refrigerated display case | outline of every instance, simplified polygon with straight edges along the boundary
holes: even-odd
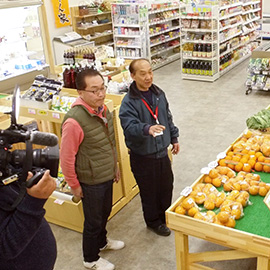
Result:
[[[0,57],[0,92],[9,92],[13,89],[15,84],[20,84],[22,90],[28,88],[37,74],[42,74],[46,76],[49,72],[49,68],[45,58],[44,47],[41,33],[40,12],[39,8],[42,4],[42,1],[38,1],[0,1],[0,48],[1,52]]]

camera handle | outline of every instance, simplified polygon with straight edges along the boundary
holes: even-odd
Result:
[[[31,188],[31,187],[39,182],[39,181],[43,176],[46,170],[44,169],[40,169],[39,171],[34,174],[34,176],[27,181],[26,182],[26,186],[27,188]]]

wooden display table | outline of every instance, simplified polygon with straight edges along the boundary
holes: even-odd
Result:
[[[232,260],[251,258],[257,258],[257,270],[270,270],[270,238],[259,235],[256,234],[256,226],[259,222],[255,219],[247,224],[252,224],[252,233],[236,228],[230,228],[212,223],[210,223],[190,217],[186,215],[181,215],[174,212],[176,207],[183,201],[185,197],[181,195],[176,202],[172,204],[166,212],[166,218],[168,227],[175,231],[175,245],[177,270],[209,270],[214,269],[198,263],[206,262]],[[231,250],[202,252],[196,253],[190,253],[188,241],[189,236],[191,236],[220,245],[229,248]],[[193,187],[198,183],[203,181],[204,175],[202,175],[190,186]],[[257,214],[269,217],[269,212],[263,212]],[[232,146],[231,146],[225,151],[227,152],[231,150]],[[265,205],[266,211],[270,211]],[[243,217],[243,223],[245,223],[245,217]],[[261,204],[263,199],[261,196]],[[268,223],[263,225],[267,226]],[[253,206],[247,206],[248,208]]]

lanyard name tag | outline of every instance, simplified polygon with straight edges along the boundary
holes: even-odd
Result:
[[[155,114],[153,112],[147,103],[143,98],[142,100],[146,107],[149,111],[151,115],[152,115],[155,120],[157,125],[159,125],[160,124],[158,120],[158,106],[156,107]],[[163,131],[159,131],[161,132],[156,132],[154,133],[154,137],[158,136],[163,135]]]

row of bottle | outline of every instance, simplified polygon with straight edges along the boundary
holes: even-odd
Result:
[[[182,72],[185,74],[200,75],[207,76],[211,76],[215,73],[212,69],[212,62],[206,61],[198,61],[188,60],[183,63]]]
[[[87,59],[89,63],[93,63],[95,60],[95,55],[91,48],[87,47],[77,47],[79,48],[75,48],[65,51],[64,52],[63,57],[65,66],[66,65],[73,65],[84,59]]]
[[[211,58],[213,55],[212,48],[212,44],[194,44],[193,49],[193,54],[192,52],[193,57],[194,57]]]
[[[79,64],[77,63],[74,65],[72,65],[68,67],[66,67],[63,73],[63,77],[64,87],[66,88],[70,88],[77,89],[76,84],[76,77],[78,73],[85,69],[90,69],[95,67],[93,66],[87,66],[83,67]]]
[[[223,55],[225,56],[220,57],[220,71],[225,69],[227,67],[232,64],[232,61],[234,54],[235,53],[231,52],[230,53]]]

